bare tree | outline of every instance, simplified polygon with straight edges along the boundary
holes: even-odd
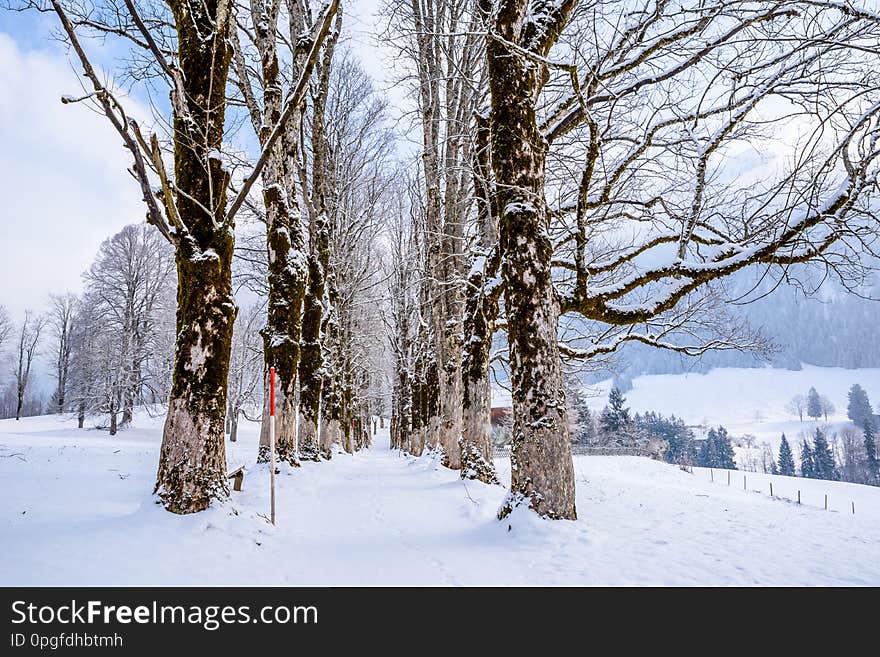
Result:
[[[417,331],[416,322],[418,311],[417,278],[420,252],[416,220],[406,199],[406,184],[398,183],[399,189],[395,195],[397,201],[387,223],[389,259],[383,263],[383,270],[387,282],[389,299],[386,311],[383,315],[392,361],[392,404],[390,430],[392,448],[415,452],[410,442],[413,435],[411,428],[413,415],[414,369],[414,342]]]
[[[30,380],[31,368],[35,358],[38,354],[38,348],[42,332],[46,323],[46,319],[39,315],[35,315],[30,311],[26,311],[25,316],[18,334],[16,354],[17,366],[15,372],[16,382],[17,402],[15,418],[20,421],[26,392]]]
[[[174,327],[171,319],[174,303],[170,293],[175,288],[175,263],[171,247],[152,227],[141,224],[127,226],[102,244],[94,261],[84,276],[85,291],[72,324],[83,323],[85,331],[74,330],[69,335],[71,355],[78,369],[71,378],[71,393],[82,421],[89,414],[108,415],[111,435],[132,421],[135,405],[165,398],[165,382],[170,376],[169,362],[173,343]]]
[[[228,0],[198,6],[173,0],[165,4],[125,0],[123,7],[112,3],[96,6],[58,0],[49,0],[91,88],[80,98],[65,96],[64,102],[89,102],[112,123],[134,161],[131,171],[141,188],[149,222],[175,246],[178,273],[177,334],[173,380],[155,489],[167,510],[183,514],[205,509],[213,498],[227,496],[224,432],[228,370],[233,325],[236,311],[231,289],[231,265],[234,247],[233,222],[284,133],[286,125],[306,91],[310,70],[338,5],[335,0],[325,9],[316,38],[302,42],[306,62],[273,122],[268,119],[260,155],[231,200],[227,204],[231,173],[222,156],[227,102],[227,83],[232,55],[234,7]],[[110,86],[97,74],[79,37],[78,30],[124,39],[134,50],[135,65],[126,72],[131,79],[170,88],[171,116],[167,118],[173,155],[173,176],[167,171],[158,133],[147,135]]]
[[[72,341],[73,324],[77,299],[74,294],[50,295],[50,307],[47,320],[53,342],[52,364],[56,374],[56,387],[52,400],[56,407],[59,414],[64,412],[66,399],[65,395],[68,387],[69,371]]]
[[[309,272],[299,200],[297,163],[306,97],[304,92],[297,99],[284,126],[281,137],[267,153],[267,160],[261,176],[263,195],[263,220],[266,227],[268,318],[263,335],[267,377],[269,367],[275,367],[277,380],[276,447],[279,459],[297,464],[296,387],[303,317],[303,306]],[[264,149],[285,109],[281,91],[285,73],[281,64],[288,59],[291,63],[290,76],[308,81],[316,67],[329,66],[328,56],[338,36],[340,16],[336,1],[313,17],[311,3],[251,0],[249,14],[242,13],[238,28],[232,35],[236,42],[233,64],[236,85],[247,110],[254,130]],[[267,406],[264,410],[258,461],[268,461],[269,415]],[[281,25],[282,9],[286,9],[286,25]],[[335,13],[336,26],[330,33],[330,22]],[[309,35],[304,42],[299,36],[304,33]]]
[[[590,359],[629,341],[695,354],[708,345],[738,349],[743,336],[715,321],[715,338],[691,328],[713,282],[752,265],[791,279],[798,264],[816,261],[846,282],[862,280],[858,252],[871,252],[877,225],[867,197],[876,183],[878,89],[871,62],[877,19],[844,6],[820,3],[647,2],[634,9],[618,1],[591,3],[506,0],[495,6],[486,3],[492,165],[498,205],[514,408],[512,495],[502,514],[522,502],[546,517],[575,518],[574,484],[561,389],[558,334],[560,312],[579,316],[597,325],[579,348],[565,348],[567,357]],[[756,179],[728,174],[723,165],[735,156],[737,144],[773,141],[793,116],[803,123],[806,137],[791,148],[791,164]],[[567,63],[554,55],[566,51]]]
[[[249,417],[247,411],[251,411],[253,418],[259,417],[262,411],[263,360],[261,331],[264,320],[264,311],[256,304],[237,316],[230,362],[228,404],[227,416],[229,440],[234,443],[237,439],[238,424],[240,416]]]
[[[801,394],[797,394],[789,400],[786,406],[786,410],[790,413],[798,416],[800,421],[803,422],[803,415],[807,407],[807,400],[805,395]]]
[[[538,96],[547,79],[546,58],[572,12],[577,0],[567,0],[559,4],[537,2],[533,9],[529,0],[504,0],[494,7],[488,1],[480,5],[489,21],[486,51],[491,102],[490,121],[492,165],[496,188],[494,200],[499,211],[500,239],[512,384],[514,426],[511,456],[511,491],[502,516],[524,501],[543,517],[575,518],[574,476],[556,331],[560,309],[551,274],[553,249],[548,230],[549,219],[544,192],[546,152],[535,109]]]
[[[4,306],[0,305],[0,351],[2,351],[7,341],[13,330],[13,324],[9,315],[8,311]]]
[[[490,417],[491,413],[490,353],[499,309],[499,299],[504,289],[499,274],[501,261],[498,237],[498,209],[494,199],[496,193],[491,174],[490,134],[486,117],[478,114],[473,155],[474,187],[477,210],[476,235],[471,251],[472,259],[467,288],[464,321],[464,351],[462,371],[462,405],[463,417],[461,439],[462,478],[478,479],[487,483],[499,483],[494,467]]]
[[[393,134],[387,126],[387,103],[376,91],[368,75],[350,55],[343,54],[331,74],[324,129],[326,143],[323,187],[326,191],[327,243],[326,311],[322,317],[322,368],[320,445],[325,457],[333,443],[340,442],[346,451],[354,451],[368,444],[371,407],[370,401],[383,347],[380,305],[383,288],[380,267],[382,256],[379,242],[385,219],[393,212],[392,195],[396,171],[392,161]]]
[[[319,428],[324,377],[323,338],[323,327],[329,307],[327,281],[330,265],[330,240],[331,222],[329,205],[336,196],[329,185],[338,181],[331,168],[335,159],[330,151],[326,121],[346,125],[352,118],[337,110],[351,111],[351,107],[343,103],[334,102],[334,108],[340,116],[327,117],[327,108],[330,97],[334,54],[341,27],[341,14],[338,14],[334,32],[324,45],[324,52],[317,66],[309,110],[312,119],[308,133],[309,148],[303,148],[300,168],[301,183],[309,218],[308,284],[305,294],[301,343],[302,356],[299,367],[300,389],[299,451],[303,458],[317,460],[321,451]],[[337,75],[351,75],[350,66],[344,66]],[[336,81],[334,85],[336,94],[344,87]]]
[[[828,422],[828,416],[836,412],[836,408],[832,401],[828,397],[824,395],[820,395],[819,401],[822,412],[826,423]]]
[[[426,400],[427,417],[423,428],[428,444],[443,447],[445,465],[455,469],[461,468],[462,402],[462,381],[461,360],[464,307],[465,263],[465,230],[472,204],[471,165],[472,153],[471,118],[483,101],[485,90],[481,81],[483,66],[483,45],[479,33],[480,20],[473,0],[421,0],[415,3],[391,0],[385,8],[391,25],[387,36],[406,59],[411,71],[418,104],[418,122],[421,134],[421,187],[419,196],[424,212],[426,311],[430,334],[425,337],[431,349],[424,362],[437,369],[438,386],[424,389],[425,394],[436,396],[436,400]]]

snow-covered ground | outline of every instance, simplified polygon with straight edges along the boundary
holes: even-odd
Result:
[[[112,438],[101,430],[77,430],[74,421],[52,417],[0,420],[0,585],[246,584],[283,585],[610,584],[615,585],[795,584],[880,585],[880,489],[848,484],[773,477],[775,495],[794,499],[800,487],[804,504],[769,497],[769,476],[747,474],[747,491],[738,472],[728,487],[725,473],[696,470],[692,475],[672,466],[637,457],[576,457],[578,522],[544,521],[521,511],[508,521],[498,522],[494,516],[506,492],[502,487],[463,482],[429,457],[410,458],[388,449],[387,432],[376,437],[373,448],[352,456],[338,454],[329,462],[282,470],[278,480],[278,525],[268,525],[268,468],[255,465],[257,427],[246,424],[237,443],[229,444],[229,466],[246,465],[244,490],[203,513],[179,517],[161,510],[150,494],[158,456],[162,420],[141,414],[133,427]],[[507,461],[497,461],[504,481],[510,476]],[[830,511],[822,510],[828,492]]]
[[[836,410],[827,420],[821,418],[819,425],[833,432],[850,425],[846,414],[848,389],[857,382],[867,391],[877,413],[880,402],[880,369],[851,369],[820,367],[804,364],[799,371],[770,368],[718,368],[705,373],[670,375],[647,375],[633,379],[633,388],[624,394],[631,412],[655,411],[667,415],[675,414],[691,425],[715,426],[724,425],[733,436],[753,435],[760,442],[766,441],[776,447],[783,432],[793,444],[802,433],[812,434],[817,424],[805,415],[803,423],[785,407],[796,394],[806,395],[811,386],[832,401]],[[606,403],[612,383],[610,379],[585,389],[589,406],[599,413]],[[493,393],[493,405],[509,405],[509,394],[496,389]]]

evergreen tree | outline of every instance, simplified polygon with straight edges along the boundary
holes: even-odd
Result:
[[[870,485],[880,486],[880,461],[878,461],[875,437],[874,421],[868,421],[864,429],[864,445],[866,453],[866,483]]]
[[[603,409],[600,419],[600,426],[603,433],[609,436],[618,437],[624,435],[630,427],[631,421],[629,413],[629,409],[624,406],[626,400],[619,388],[613,387],[609,395],[609,405]]]
[[[717,427],[709,430],[706,441],[703,444],[700,453],[699,462],[702,467],[718,468],[723,469],[736,469],[735,453],[726,429],[723,427]]]
[[[815,478],[826,480],[837,480],[839,477],[830,446],[823,432],[817,428],[815,435],[812,453],[813,459],[813,470]]]
[[[659,414],[652,412],[647,412],[642,416],[636,415],[635,422],[640,434],[646,437],[664,440],[669,444],[665,457],[668,463],[691,464],[700,457],[695,452],[693,443],[694,439],[693,432],[685,425],[684,421],[673,416],[666,418]]]
[[[821,397],[820,396],[814,387],[811,387],[808,393],[807,400],[807,413],[809,417],[816,419],[822,416],[823,413]]]
[[[717,442],[720,467],[726,469],[737,469],[736,465],[735,454],[730,438],[726,429],[719,426],[717,432]]]
[[[873,419],[873,411],[866,391],[858,384],[854,384],[850,389],[848,393],[848,399],[847,414],[850,420],[860,428],[865,429],[867,422]]]
[[[710,468],[720,468],[720,462],[717,441],[717,435],[714,428],[709,430],[708,434],[706,439],[701,447],[699,458],[699,462],[700,466]]]
[[[595,441],[596,431],[595,420],[584,396],[578,391],[573,397],[571,405],[571,417],[576,423],[571,433],[572,442],[576,442],[584,444],[589,444]]]
[[[795,465],[792,452],[789,444],[785,435],[783,434],[781,439],[779,451],[778,464],[777,468],[778,474],[788,476],[796,476]]]
[[[801,450],[801,476],[805,478],[815,478],[815,473],[812,450],[807,440],[804,439]]]

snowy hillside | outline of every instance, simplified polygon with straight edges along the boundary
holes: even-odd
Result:
[[[813,584],[880,585],[880,489],[856,485],[773,477],[775,495],[793,498],[800,487],[803,505],[768,496],[769,477],[748,474],[747,491],[738,472],[729,487],[721,471],[685,473],[676,467],[636,457],[576,457],[578,521],[546,522],[523,512],[500,524],[494,517],[506,490],[471,482],[465,484],[429,457],[416,459],[388,450],[387,432],[376,437],[373,447],[353,456],[337,454],[331,462],[283,470],[278,479],[278,524],[268,525],[268,470],[253,464],[258,434],[254,425],[245,425],[238,443],[228,444],[229,466],[246,465],[244,488],[226,503],[189,517],[164,512],[151,496],[163,420],[140,415],[132,428],[111,439],[104,431],[76,429],[75,422],[52,417],[0,421],[0,552],[0,585],[234,584],[421,585],[470,584],[631,584],[654,585]],[[507,461],[497,461],[504,481],[510,475]],[[827,492],[830,510],[822,510]]]
[[[790,438],[797,438],[801,432],[811,432],[817,425],[806,417],[803,423],[785,407],[795,394],[805,395],[811,386],[831,400],[837,410],[827,419],[832,431],[849,424],[846,413],[848,389],[857,382],[867,391],[876,411],[880,399],[880,369],[851,369],[818,367],[803,364],[801,371],[771,368],[721,368],[702,373],[642,376],[632,380],[633,388],[625,392],[628,407],[634,412],[654,411],[667,415],[674,414],[690,425],[725,426],[734,437],[749,434],[776,446],[783,431]],[[599,412],[606,403],[612,383],[610,379],[586,388],[589,406]],[[493,405],[510,404],[509,394],[495,389],[493,396]],[[819,425],[826,425],[823,417]]]

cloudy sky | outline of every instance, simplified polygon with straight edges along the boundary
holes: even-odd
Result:
[[[62,44],[50,38],[56,22],[53,15],[22,14],[0,10],[0,196],[0,231],[3,246],[0,261],[0,300],[18,320],[26,309],[42,310],[49,292],[81,291],[81,273],[89,266],[101,242],[128,223],[142,221],[145,215],[138,188],[126,171],[130,161],[117,135],[105,120],[82,105],[62,105],[59,98],[65,94],[75,95],[81,90],[80,79]],[[375,14],[379,0],[349,1],[343,29],[349,46],[359,55],[365,68],[388,93],[398,94],[387,82],[386,67],[388,59],[375,43],[376,26],[382,22]],[[99,62],[102,53],[93,53]]]

